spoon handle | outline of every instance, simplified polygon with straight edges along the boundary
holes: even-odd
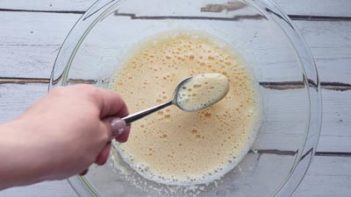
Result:
[[[126,124],[130,124],[130,123],[135,121],[148,115],[152,113],[162,109],[173,104],[173,102],[172,100],[165,103],[149,108],[139,112],[134,113],[122,118],[126,123]]]

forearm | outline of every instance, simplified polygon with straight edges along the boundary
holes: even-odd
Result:
[[[24,129],[24,125],[21,125],[20,121],[16,120],[0,126],[0,189],[2,189],[13,186],[25,185],[41,181],[44,177],[41,167],[41,163],[40,158],[34,156],[35,148],[34,143],[32,143],[36,136],[31,136],[29,131]]]

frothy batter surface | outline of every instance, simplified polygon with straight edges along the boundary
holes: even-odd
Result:
[[[178,83],[187,77],[201,73],[214,72],[221,73],[229,79],[230,90],[224,99],[212,106],[199,112],[183,112],[174,105],[133,123],[129,141],[119,145],[119,151],[125,161],[141,175],[147,178],[161,183],[183,185],[209,182],[219,178],[234,167],[248,151],[255,137],[259,111],[256,89],[251,75],[232,50],[217,41],[211,40],[206,36],[189,33],[174,33],[176,34],[158,36],[157,39],[148,40],[131,54],[123,67],[119,70],[112,88],[121,94],[128,104],[130,112],[135,112],[172,99],[173,92]]]

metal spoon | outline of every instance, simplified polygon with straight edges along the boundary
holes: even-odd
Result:
[[[229,90],[229,84],[228,79],[224,75],[217,73],[205,73],[203,74],[199,74],[192,77],[187,78],[180,82],[175,89],[173,99],[167,102],[144,110],[139,112],[134,113],[122,118],[126,124],[130,124],[130,123],[146,116],[152,113],[174,104],[179,108],[184,111],[190,112],[197,111],[201,110],[210,106],[221,100],[227,93]],[[195,91],[196,88],[199,91]],[[199,95],[195,94],[198,93]]]

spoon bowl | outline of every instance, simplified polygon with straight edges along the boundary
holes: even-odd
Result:
[[[188,78],[179,83],[175,91],[174,95],[173,104],[174,104],[183,111],[192,112],[198,111],[206,108],[216,103],[225,97],[229,90],[229,82],[227,77],[222,74],[218,73],[205,73],[199,74]]]
[[[144,117],[152,113],[174,104],[180,109],[187,112],[193,112],[201,110],[206,108],[216,103],[222,99],[226,95],[229,90],[229,82],[226,76],[222,74],[218,73],[203,73],[185,79],[180,82],[175,89],[174,94],[172,100],[162,104],[146,109],[142,111],[131,114],[121,119],[128,124],[139,119]]]

